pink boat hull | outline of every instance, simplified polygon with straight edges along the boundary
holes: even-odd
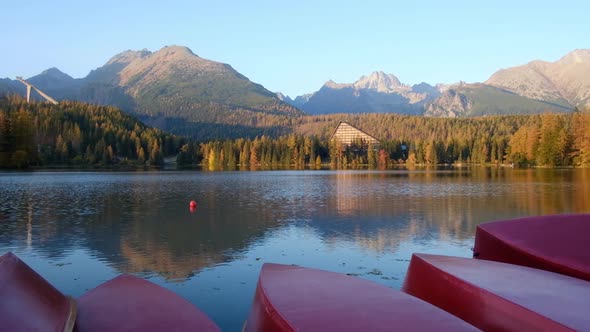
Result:
[[[293,266],[274,264],[264,264],[260,275],[253,305],[244,330],[249,331],[459,331],[471,331],[476,329],[463,321],[427,303],[403,293],[381,285],[358,278],[336,273]]]
[[[403,291],[433,304],[483,330],[490,331],[557,331],[590,330],[590,282],[551,272],[515,265],[483,260],[422,254],[413,254],[406,279],[403,286]]]
[[[73,330],[76,315],[76,307],[74,299],[65,296],[12,253],[8,253],[0,257],[0,331],[53,331],[60,332]]]
[[[128,275],[121,275],[89,291],[78,299],[78,319],[76,323],[77,332],[98,331],[219,331],[218,327],[203,313],[188,301],[168,290],[143,279]]]
[[[482,224],[477,227],[474,251],[474,257],[478,259],[497,261],[531,267],[555,272],[590,281],[590,214],[581,214],[579,215],[559,215],[523,218],[505,221],[499,221]]]

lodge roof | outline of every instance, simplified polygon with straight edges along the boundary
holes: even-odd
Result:
[[[350,127],[359,132],[360,136],[364,136],[370,140],[374,140],[373,144],[379,144],[380,140],[360,129],[354,126],[349,123],[344,121],[340,121],[338,124],[330,137],[330,140],[333,140],[335,135],[341,127],[342,125],[346,125]]]

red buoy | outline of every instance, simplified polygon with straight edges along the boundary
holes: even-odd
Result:
[[[196,208],[197,204],[196,201],[192,200],[191,202],[190,200],[189,207],[192,208]]]

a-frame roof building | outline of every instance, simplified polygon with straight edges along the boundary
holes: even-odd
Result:
[[[361,139],[365,142],[372,145],[376,145],[381,144],[379,140],[373,136],[355,127],[344,121],[340,121],[338,125],[332,135],[329,141],[335,140],[339,142],[344,146],[350,145],[356,140]]]

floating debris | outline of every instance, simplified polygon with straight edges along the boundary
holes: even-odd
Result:
[[[383,275],[382,271],[376,268],[374,268],[374,269],[368,272],[367,274],[373,275],[377,275],[379,276]]]
[[[70,265],[73,263],[69,262],[71,263],[56,263],[55,266],[60,267],[62,267],[66,265]]]

